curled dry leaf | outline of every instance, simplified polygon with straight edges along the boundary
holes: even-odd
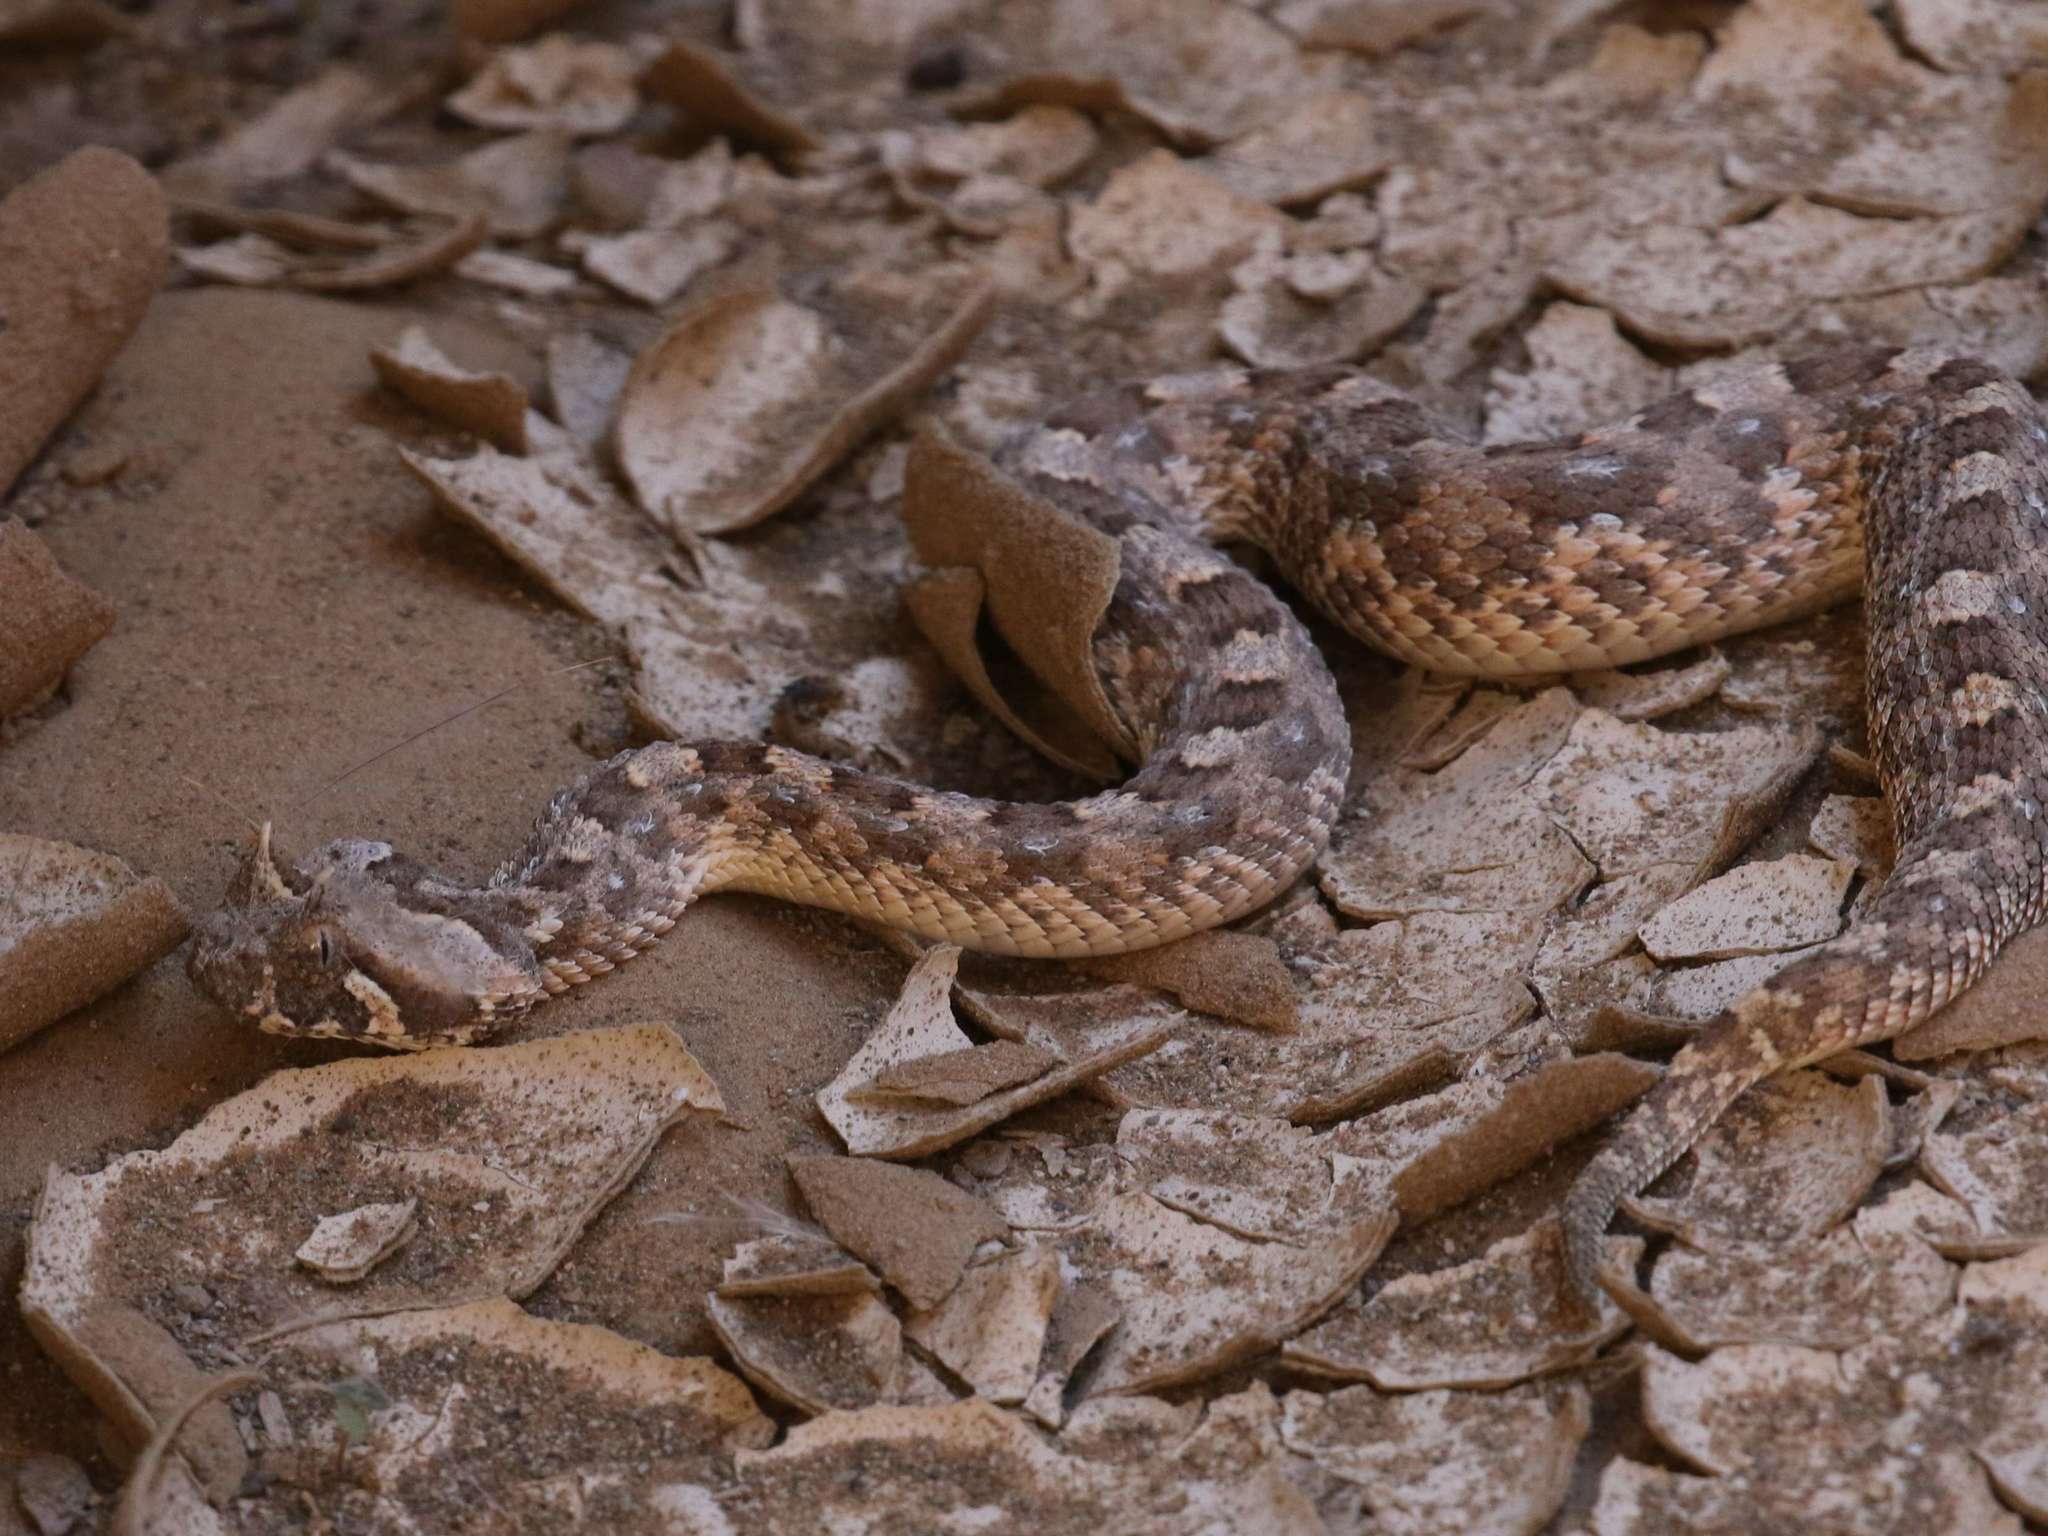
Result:
[[[31,1226],[21,1305],[33,1333],[104,1411],[140,1434],[168,1407],[155,1380],[129,1377],[94,1329],[109,1309],[129,1308],[196,1358],[209,1361],[225,1345],[290,1331],[339,1312],[354,1316],[533,1291],[601,1208],[635,1175],[663,1131],[692,1113],[722,1110],[716,1087],[670,1031],[649,1026],[592,1031],[482,1051],[446,1050],[284,1071],[216,1107],[166,1149],[129,1154],[92,1175],[50,1173]],[[290,1260],[318,1216],[396,1197],[418,1200],[417,1236],[338,1299]],[[184,1286],[203,1286],[213,1299],[203,1321],[188,1316],[174,1299]]]
[[[556,221],[566,194],[570,140],[563,134],[539,131],[494,142],[455,159],[435,165],[403,166],[375,163],[338,151],[326,155],[324,163],[359,191],[402,212],[467,221],[481,217],[492,237],[523,240],[543,233]]]
[[[1282,1437],[1290,1450],[1308,1457],[1325,1471],[1364,1490],[1376,1529],[1390,1536],[1432,1536],[1454,1530],[1472,1536],[1522,1536],[1541,1529],[1561,1505],[1570,1485],[1573,1462],[1590,1426],[1590,1401],[1585,1386],[1575,1382],[1530,1384],[1498,1392],[1429,1391],[1386,1395],[1362,1384],[1328,1394],[1294,1391],[1282,1398]]]
[[[203,152],[176,161],[163,172],[163,188],[176,197],[232,202],[239,196],[304,173],[349,132],[381,115],[383,104],[377,84],[368,74],[346,65],[331,65],[309,82],[286,93],[261,112],[243,122]]]
[[[775,152],[790,153],[821,149],[822,141],[799,119],[742,81],[733,60],[678,38],[643,71],[642,84],[648,94],[688,114],[692,120],[711,130],[722,130],[734,138]]]
[[[139,877],[126,863],[108,854],[11,833],[0,833],[0,1051],[103,995],[172,950],[188,931],[188,917],[163,880]]]
[[[1092,638],[1115,588],[1121,558],[1116,540],[1032,492],[982,458],[935,433],[920,433],[906,462],[902,516],[914,553],[933,573],[906,598],[914,619],[976,695],[1056,760],[1106,778],[1115,774],[1115,755],[1132,750],[1125,729],[1109,704],[1093,664]],[[1025,719],[1004,702],[980,661],[973,634],[984,609],[1005,642],[1051,696]]]
[[[1841,905],[1855,867],[1839,860],[1793,855],[1777,860],[1745,864],[1698,887],[1658,911],[1643,923],[1638,933],[1647,951],[1657,960],[1714,959],[1791,950],[1832,938],[1842,927]]]
[[[734,1297],[714,1292],[706,1300],[706,1318],[742,1374],[773,1396],[810,1415],[863,1407],[892,1399],[903,1360],[900,1323],[878,1295],[862,1292],[831,1295],[754,1295]]]
[[[0,203],[0,359],[0,375],[9,380],[0,414],[0,496],[37,454],[47,438],[89,392],[140,321],[163,276],[168,246],[168,210],[158,183],[135,160],[115,150],[89,146],[15,187]]]
[[[886,1019],[817,1098],[820,1111],[853,1153],[902,1159],[921,1155],[961,1141],[1025,1108],[1054,1097],[1161,1046],[1173,1032],[1176,1020],[1153,1023],[1100,1050],[1064,1059],[1065,1064],[1028,1083],[996,1093],[965,1106],[881,1105],[861,1100],[857,1091],[886,1071],[923,1058],[967,1048],[972,1043],[953,1020],[949,996],[961,953],[956,946],[940,945],[927,952],[907,978],[902,993]]]
[[[422,409],[456,427],[478,434],[509,453],[526,452],[525,426],[528,408],[525,390],[507,374],[497,372],[485,373],[464,369],[447,357],[419,326],[408,326],[393,345],[372,349],[371,361],[382,381]]]
[[[982,1243],[1008,1237],[1008,1226],[986,1203],[932,1172],[858,1158],[791,1155],[788,1168],[813,1215],[838,1244],[870,1264],[917,1309],[937,1307],[958,1284],[970,1258]]]
[[[0,611],[0,719],[39,705],[55,691],[71,665],[112,628],[116,611],[106,598],[67,575],[55,561],[44,542],[15,517],[0,521],[0,589],[8,594],[8,603]]]
[[[1677,1172],[1624,1204],[1630,1216],[1701,1249],[1772,1247],[1808,1240],[1828,1231],[1858,1206],[1880,1173],[1889,1150],[1888,1104],[1882,1081],[1872,1075],[1850,1086],[1810,1070],[1783,1075],[1751,1089],[1697,1142]]]
[[[616,428],[617,456],[643,507],[680,535],[703,535],[748,527],[784,508],[859,441],[899,412],[960,356],[987,315],[993,291],[971,276],[941,302],[928,281],[912,285],[872,275],[845,281],[818,305],[800,305],[761,289],[730,294],[693,309],[636,359],[620,398]]]
[[[1562,1260],[1555,1226],[1547,1224],[1493,1244],[1482,1257],[1448,1269],[1402,1276],[1387,1283],[1364,1306],[1339,1312],[1288,1345],[1282,1359],[1302,1369],[1346,1379],[1364,1379],[1384,1390],[1502,1387],[1581,1364],[1627,1328],[1627,1319],[1604,1297],[1593,1320],[1568,1307]],[[1641,1239],[1613,1237],[1607,1240],[1608,1267],[1630,1271],[1642,1252]]]
[[[740,1380],[709,1359],[670,1356],[598,1327],[532,1317],[507,1300],[492,1298],[456,1307],[407,1311],[309,1328],[271,1346],[263,1364],[276,1402],[257,1441],[258,1476],[238,1507],[251,1526],[287,1525],[313,1500],[336,1520],[395,1530],[452,1530],[475,1517],[477,1489],[488,1489],[492,1517],[520,1530],[542,1528],[591,1503],[632,1528],[656,1524],[676,1484],[722,1478],[735,1451],[769,1445],[776,1431]]]
[[[374,1266],[396,1253],[417,1232],[417,1199],[367,1204],[345,1212],[323,1216],[294,1254],[296,1261],[330,1283],[341,1284],[362,1280]]]
[[[347,257],[297,252],[265,235],[251,233],[198,248],[180,247],[176,254],[181,265],[198,276],[245,286],[288,286],[320,292],[351,292],[398,285],[454,268],[478,249],[488,233],[482,218],[473,217],[423,228],[409,238],[402,238]]]
[[[579,41],[555,32],[530,45],[498,52],[446,105],[457,116],[478,126],[508,131],[553,130],[580,136],[608,135],[624,127],[639,107],[633,62],[627,50],[611,43]]]

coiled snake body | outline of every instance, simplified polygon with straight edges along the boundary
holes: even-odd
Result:
[[[1506,678],[1621,665],[1806,613],[1865,588],[1872,742],[1901,846],[1895,871],[1854,929],[1798,960],[1703,1028],[1583,1174],[1566,1203],[1566,1245],[1575,1281],[1590,1293],[1615,1204],[1670,1164],[1746,1086],[1772,1073],[1900,1033],[1970,985],[2003,943],[2041,917],[2048,799],[2048,440],[2025,388],[1982,364],[1921,351],[1858,350],[1740,371],[1573,440],[1493,449],[1457,443],[1400,394],[1359,373],[1220,374],[1111,391],[1073,405],[1007,451],[1007,472],[1117,540],[1121,574],[1093,641],[1093,666],[1137,765],[1122,787],[1064,805],[1003,804],[860,773],[770,745],[658,743],[614,758],[553,798],[526,848],[480,887],[446,879],[376,842],[343,840],[282,871],[261,844],[195,943],[189,967],[203,991],[273,1029],[411,1046],[460,1042],[643,951],[702,893],[737,888],[843,910],[968,947],[1037,956],[1097,955],[1163,943],[1250,912],[1295,880],[1325,845],[1345,789],[1351,741],[1330,673],[1290,609],[1208,541],[1251,540],[1316,607],[1383,652],[1444,672]]]

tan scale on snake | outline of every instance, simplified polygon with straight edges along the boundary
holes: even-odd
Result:
[[[1674,1161],[1746,1087],[1770,1074],[1900,1033],[1970,986],[2002,944],[2041,917],[2048,822],[2048,435],[2025,388],[1981,363],[1920,351],[1860,350],[1730,373],[1605,428],[1562,441],[1484,449],[1455,441],[1399,393],[1357,372],[1204,375],[1111,391],[1074,404],[1005,452],[1008,473],[1119,541],[1121,575],[1093,642],[1094,667],[1137,763],[1122,787],[1067,804],[1015,804],[934,791],[755,743],[656,744],[616,756],[552,799],[526,848],[480,887],[445,878],[375,841],[341,840],[282,871],[261,843],[192,948],[191,973],[205,992],[269,1029],[411,1046],[461,1042],[642,952],[710,890],[760,891],[989,951],[1055,958],[1157,945],[1248,914],[1296,880],[1325,846],[1347,782],[1351,739],[1330,672],[1289,607],[1210,542],[1256,543],[1310,602],[1376,649],[1437,671],[1503,679],[1627,664],[1811,612],[1865,589],[1871,736],[1901,846],[1895,871],[1853,929],[1796,961],[1704,1027],[1581,1176],[1565,1205],[1567,1255],[1575,1283],[1590,1296],[1615,1205]]]

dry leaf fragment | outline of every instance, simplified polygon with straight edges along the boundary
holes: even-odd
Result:
[[[1339,91],[1311,97],[1194,164],[1228,188],[1244,196],[1283,207],[1314,202],[1330,194],[1367,185],[1387,168],[1394,155],[1371,98],[1357,92]]]
[[[579,256],[586,271],[628,296],[657,309],[679,296],[698,276],[728,260],[739,244],[739,229],[723,220],[706,221],[687,229],[646,229],[589,241]]]
[[[1892,1042],[1892,1053],[1898,1061],[1928,1060],[1962,1050],[1981,1050],[2048,1037],[2048,1017],[2040,1007],[2048,974],[2048,930],[2032,930],[2007,945],[1983,981],[1929,1019]]]
[[[1258,13],[1213,0],[1054,0],[1049,7],[1017,13],[999,33],[1008,78],[989,94],[988,105],[1057,104],[1099,112],[1122,107],[1182,146],[1199,147],[1233,139],[1277,115],[1334,77],[1333,61],[1304,59],[1293,39]],[[1159,47],[1161,38],[1173,38],[1173,47]]]
[[[1383,1390],[1502,1387],[1579,1365],[1628,1328],[1627,1319],[1603,1296],[1594,1321],[1568,1312],[1563,1266],[1555,1227],[1548,1224],[1493,1244],[1482,1257],[1449,1269],[1401,1276],[1387,1283],[1361,1308],[1336,1314],[1286,1346],[1282,1359],[1294,1366],[1342,1378],[1364,1378]],[[1607,1238],[1608,1267],[1631,1271],[1643,1247],[1640,1238]]]
[[[1066,240],[1072,255],[1089,269],[1099,295],[1109,295],[1138,283],[1179,281],[1224,273],[1252,254],[1263,237],[1277,237],[1286,229],[1286,218],[1268,205],[1240,195],[1172,153],[1160,149],[1115,172],[1091,202],[1070,211]]]
[[[1123,1116],[1117,1132],[1117,1148],[1129,1182],[1171,1208],[1250,1241],[1307,1243],[1332,1222],[1343,1208],[1368,1210],[1382,1202],[1354,1163],[1333,1161],[1334,1146],[1306,1130],[1276,1119],[1205,1110],[1137,1110]]]
[[[500,51],[445,103],[452,113],[477,126],[508,131],[555,130],[579,136],[608,135],[625,126],[639,106],[633,64],[627,49],[604,42],[582,42],[555,32],[530,45]]]
[[[0,719],[39,705],[53,693],[72,664],[112,628],[116,611],[107,599],[67,575],[55,561],[44,542],[16,517],[0,521],[0,588],[9,598],[0,612]]]
[[[1889,1150],[1888,1104],[1882,1082],[1873,1075],[1851,1085],[1836,1083],[1815,1070],[1782,1075],[1746,1092],[1693,1148],[1680,1170],[1624,1204],[1634,1218],[1701,1248],[1775,1246],[1819,1236],[1855,1209],[1880,1173]],[[1677,1181],[1678,1193],[1659,1194]]]
[[[905,286],[876,279],[847,279],[821,307],[799,305],[760,288],[730,294],[690,310],[636,360],[620,398],[616,429],[618,459],[648,513],[685,536],[724,532],[752,525],[784,508],[867,434],[895,415],[959,357],[987,315],[993,293],[973,277],[950,294],[950,312],[940,316],[930,283]]]
[[[1658,911],[1638,931],[1646,949],[1656,960],[1709,959],[1778,952],[1810,945],[1833,937],[1842,927],[1841,905],[1855,866],[1837,860],[1795,855],[1776,860],[1746,864],[1701,885]]]
[[[1626,722],[1650,720],[1697,705],[1714,696],[1731,673],[1731,666],[1720,650],[1710,647],[1702,659],[1685,665],[1634,672],[1613,671],[1573,674],[1570,680],[1574,693],[1585,703]]]
[[[1982,1234],[2048,1235],[2048,1189],[2039,1174],[2048,1151],[2048,1102],[2027,1103],[1972,1129],[1942,1129],[1926,1136],[1921,1156],[1921,1167],[1939,1188],[1965,1203]]]
[[[568,293],[577,286],[576,274],[563,268],[514,253],[478,248],[462,258],[453,269],[458,277],[533,298],[553,298]]]
[[[1671,391],[1671,374],[1621,336],[1610,313],[1560,301],[1549,305],[1523,338],[1532,365],[1526,374],[1494,369],[1487,392],[1484,442],[1490,445],[1547,440],[1605,425],[1663,397]],[[1611,709],[1603,700],[1587,701]]]
[[[1895,853],[1891,814],[1885,801],[1879,796],[1829,795],[1809,823],[1808,842],[1828,857],[1853,865],[1859,875],[1872,879],[1882,879],[1891,869]]]
[[[1397,1221],[1390,1203],[1365,1196],[1333,1208],[1327,1221],[1303,1244],[1249,1241],[1210,1223],[1193,1219],[1141,1192],[1106,1199],[1086,1223],[1058,1235],[1066,1268],[1105,1292],[1121,1307],[1121,1320],[1098,1347],[1085,1385],[1089,1394],[1146,1392],[1204,1377],[1271,1349],[1315,1320],[1351,1288],[1379,1254]]]
[[[524,1296],[540,1284],[595,1215],[636,1174],[664,1130],[692,1113],[722,1110],[716,1087],[668,1029],[649,1027],[597,1030],[481,1051],[450,1049],[280,1072],[217,1107],[165,1149],[126,1155],[94,1175],[49,1174],[32,1224],[21,1306],[34,1334],[125,1431],[142,1437],[179,1396],[158,1376],[130,1375],[99,1322],[116,1309],[151,1311],[183,1350],[209,1361],[226,1343],[288,1332],[337,1313],[354,1317],[483,1297]],[[290,1259],[316,1216],[402,1193],[418,1201],[419,1233],[354,1286],[343,1301]],[[203,1284],[215,1301],[198,1323],[172,1299],[184,1283]]]
[[[348,292],[393,286],[453,268],[478,250],[488,231],[480,216],[424,228],[410,239],[396,239],[348,257],[296,252],[262,234],[250,233],[199,248],[179,248],[176,253],[180,264],[200,276],[246,286],[290,286],[317,292]]]
[[[334,1285],[362,1280],[374,1266],[396,1253],[417,1232],[417,1199],[366,1204],[349,1211],[323,1216],[294,1254],[296,1261]]]
[[[1233,354],[1255,367],[1302,368],[1353,362],[1371,354],[1404,326],[1428,299],[1428,290],[1416,281],[1382,272],[1365,252],[1360,252],[1355,279],[1328,297],[1306,298],[1300,293],[1303,269],[1294,258],[1282,258],[1276,250],[1265,249],[1233,269],[1234,293],[1222,304],[1217,317],[1217,334]]]
[[[447,358],[419,326],[407,326],[394,345],[372,349],[370,357],[380,379],[424,410],[455,426],[480,435],[508,452],[524,453],[527,446],[525,428],[528,406],[525,392],[508,374],[468,371]]]
[[[206,150],[173,163],[163,172],[164,189],[176,196],[227,202],[263,186],[290,179],[307,170],[348,132],[368,122],[379,110],[379,89],[375,80],[360,69],[332,64],[309,82],[286,93],[261,112],[243,122]]]
[[[869,1293],[810,1296],[727,1296],[713,1292],[706,1300],[706,1318],[742,1374],[772,1395],[811,1415],[887,1401],[897,1380],[901,1358],[901,1328],[895,1316],[879,1296]]]
[[[876,1291],[880,1285],[873,1273],[822,1234],[774,1232],[740,1243],[723,1264],[718,1293],[723,1296],[792,1295],[828,1295]]]
[[[585,331],[558,332],[548,339],[545,361],[548,403],[564,429],[587,448],[608,440],[617,398],[630,371],[632,359],[629,353]]]
[[[0,375],[0,495],[4,494],[54,430],[91,390],[141,319],[161,280],[168,250],[168,211],[158,183],[135,160],[115,150],[88,146],[14,187],[0,203]]]
[[[1279,950],[1272,939],[1235,930],[1208,930],[1169,945],[1085,961],[1078,967],[1090,975],[1165,991],[1191,1010],[1263,1030],[1292,1031],[1296,1022],[1296,987]]]
[[[861,1091],[866,1097],[893,1096],[956,1105],[975,1103],[994,1092],[1035,1080],[1060,1061],[1058,1055],[1021,1041],[996,1040],[958,1051],[920,1058],[886,1069]]]
[[[905,1336],[925,1349],[983,1397],[998,1403],[1021,1403],[1034,1384],[1061,1281],[1060,1257],[1052,1245],[1034,1244],[968,1270],[944,1301],[931,1309],[914,1312],[904,1323]]]
[[[1284,1440],[1287,1446],[1336,1476],[1365,1490],[1376,1528],[1390,1536],[1433,1536],[1454,1531],[1470,1536],[1523,1536],[1542,1528],[1564,1501],[1575,1457],[1590,1425],[1590,1401],[1585,1387],[1577,1382],[1532,1384],[1489,1393],[1440,1390],[1385,1395],[1364,1384],[1331,1393],[1290,1392],[1282,1399]]]
[[[168,886],[158,878],[142,879],[119,858],[71,845],[0,832],[0,1049],[6,1048],[108,992],[173,949],[188,932],[188,918]]]
[[[812,1214],[840,1245],[870,1264],[917,1309],[929,1309],[941,1303],[960,1280],[970,1258],[982,1243],[1008,1236],[1008,1227],[987,1204],[934,1173],[857,1158],[791,1155],[787,1164]]]
[[[823,147],[820,139],[801,121],[765,99],[740,79],[730,60],[678,38],[642,74],[642,84],[649,94],[684,112],[708,129],[725,131],[738,140],[783,153],[810,151]]]
[[[928,951],[911,973],[890,1015],[859,1049],[836,1079],[816,1096],[821,1112],[855,1155],[909,1158],[961,1141],[1030,1105],[1050,1099],[1161,1046],[1173,1032],[1177,1018],[1153,1023],[1089,1054],[1065,1058],[1066,1064],[1030,1082],[960,1107],[880,1105],[859,1101],[857,1091],[888,1070],[919,1059],[964,1049],[973,1044],[954,1021],[948,997],[961,953],[956,946],[940,945]]]
[[[570,140],[563,134],[539,131],[494,142],[453,160],[432,165],[403,166],[375,163],[338,151],[327,154],[324,163],[358,190],[400,211],[464,221],[482,217],[493,237],[527,239],[545,232],[556,220],[566,193]]]

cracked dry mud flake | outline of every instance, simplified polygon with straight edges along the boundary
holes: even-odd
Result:
[[[1628,1328],[1628,1319],[1604,1296],[1593,1319],[1570,1310],[1556,1228],[1548,1222],[1492,1244],[1481,1257],[1447,1269],[1403,1275],[1383,1285],[1363,1304],[1345,1307],[1285,1345],[1282,1361],[1317,1376],[1366,1381],[1383,1390],[1409,1391],[1436,1388],[1500,1388],[1581,1365]],[[1641,1238],[1607,1238],[1608,1267],[1630,1271],[1643,1250]]]
[[[541,235],[561,216],[567,193],[570,141],[566,134],[537,131],[495,141],[448,161],[427,165],[394,165],[370,161],[337,149],[323,157],[327,168],[364,194],[400,212],[444,217],[462,222],[481,219],[492,237],[517,240]]]
[[[716,1086],[668,1029],[641,1025],[475,1051],[445,1050],[280,1072],[217,1107],[164,1150],[127,1154],[93,1175],[49,1174],[30,1229],[21,1307],[37,1339],[123,1428],[143,1439],[174,1397],[178,1373],[159,1361],[219,1361],[222,1351],[320,1320],[532,1292],[586,1227],[642,1165],[662,1132],[692,1114],[722,1112]],[[341,1294],[291,1261],[319,1217],[382,1201],[417,1201],[416,1235]]]
[[[984,1243],[1008,1237],[1008,1226],[986,1203],[934,1173],[860,1158],[810,1155],[789,1157],[789,1169],[812,1215],[840,1246],[867,1262],[916,1309],[938,1307],[960,1282],[969,1262]]]
[[[0,617],[0,720],[43,703],[54,692],[71,666],[112,629],[116,613],[110,600],[68,575],[55,561],[44,541],[15,516],[0,522],[0,586],[10,598]]]
[[[776,1295],[834,1295],[859,1291],[874,1292],[880,1283],[868,1268],[822,1233],[800,1230],[792,1232],[774,1232],[740,1242],[723,1262],[718,1294],[725,1296]]]
[[[1962,1123],[1948,1125],[1925,1136],[1920,1155],[1921,1170],[1941,1189],[1963,1203],[1981,1234],[2048,1238],[2048,1190],[2040,1175],[2048,1159],[2048,1100],[2021,1103],[2002,1109],[1994,1103],[1970,1107],[1958,1113]]]
[[[818,1109],[854,1155],[903,1158],[923,1155],[960,1141],[1028,1107],[1060,1095],[1160,1046],[1174,1031],[1178,1017],[1144,1025],[1103,1046],[1070,1052],[1054,1049],[1063,1064],[1030,1081],[961,1106],[939,1103],[878,1103],[860,1091],[885,1072],[922,1059],[969,1048],[973,1044],[953,1018],[949,996],[961,953],[956,946],[940,945],[927,952],[912,971],[886,1020],[867,1038],[832,1083],[817,1094]]]
[[[292,1529],[311,1505],[344,1528],[407,1531],[449,1530],[476,1518],[479,1499],[511,1528],[622,1522],[631,1529],[656,1520],[676,1488],[721,1479],[736,1451],[768,1445],[775,1432],[740,1379],[708,1359],[671,1357],[600,1328],[532,1317],[508,1301],[498,1299],[319,1325],[272,1344],[262,1367],[273,1403],[244,1429],[254,1451],[251,1482],[226,1505],[235,1530]]]
[[[2039,0],[1898,0],[1896,11],[1900,33],[1914,52],[1942,69],[1963,74],[2014,73],[2031,65],[2048,63],[2048,7]]]
[[[345,254],[297,249],[262,233],[247,233],[201,247],[179,247],[175,253],[180,264],[195,275],[217,281],[256,287],[284,286],[319,292],[355,292],[399,285],[452,269],[477,252],[488,232],[483,219],[473,216],[447,221],[432,221],[369,247]]]
[[[1580,1383],[1543,1382],[1492,1392],[1437,1390],[1384,1394],[1365,1384],[1327,1393],[1292,1391],[1282,1398],[1282,1438],[1287,1447],[1338,1479],[1361,1489],[1372,1519],[1370,1529],[1391,1536],[1433,1536],[1455,1530],[1468,1536],[1531,1536],[1556,1512],[1568,1491],[1573,1462],[1591,1424],[1588,1390]]]
[[[465,370],[442,352],[421,327],[408,325],[393,344],[371,350],[371,361],[381,380],[423,410],[456,427],[476,433],[508,453],[523,453],[527,451],[526,422],[529,412],[525,390],[506,373]]]
[[[1643,923],[1638,934],[1647,952],[1658,961],[1722,959],[1801,948],[1833,937],[1843,926],[1842,903],[1855,868],[1840,860],[1793,855],[1781,859],[1744,864],[1699,886],[1660,909]]]
[[[1493,370],[1486,395],[1484,442],[1498,444],[1543,440],[1600,426],[1621,418],[1671,392],[1671,372],[1641,352],[1620,334],[1611,313],[1563,301],[1548,304],[1523,339],[1530,357],[1527,371]]]
[[[931,1355],[978,1396],[997,1403],[1022,1404],[1038,1377],[1051,1319],[1062,1288],[1062,1258],[1054,1243],[1032,1243],[969,1268],[947,1298],[929,1308],[912,1312],[904,1321],[904,1336]]]
[[[1771,1343],[1839,1350],[1909,1333],[1916,1325],[1953,1304],[1958,1274],[1918,1230],[1923,1222],[1952,1220],[1940,1196],[1925,1184],[1908,1184],[1827,1233],[1746,1249],[1702,1250],[1674,1243],[1659,1256],[1651,1275],[1646,1312],[1632,1302],[1630,1310],[1653,1339],[1693,1356],[1730,1344]]]
[[[1672,1171],[1623,1206],[1633,1218],[1699,1248],[1718,1249],[1779,1245],[1824,1234],[1856,1209],[1881,1173],[1890,1149],[1889,1108],[1883,1082],[1873,1075],[1845,1085],[1811,1069],[1776,1077],[1745,1092]]]
[[[936,212],[960,233],[985,238],[997,238],[1013,225],[1060,205],[1044,191],[1076,172],[1096,151],[1100,136],[1086,117],[1068,107],[1037,104],[998,122],[886,131],[880,136],[879,153],[897,197],[910,207]]]
[[[875,1293],[728,1295],[716,1291],[705,1299],[705,1318],[743,1376],[774,1397],[809,1415],[893,1400],[907,1360],[902,1351],[902,1327],[888,1305]]]
[[[395,1254],[417,1232],[418,1199],[411,1197],[399,1202],[374,1202],[321,1217],[308,1237],[293,1254],[296,1261],[332,1284],[347,1284],[364,1278],[377,1264]]]

